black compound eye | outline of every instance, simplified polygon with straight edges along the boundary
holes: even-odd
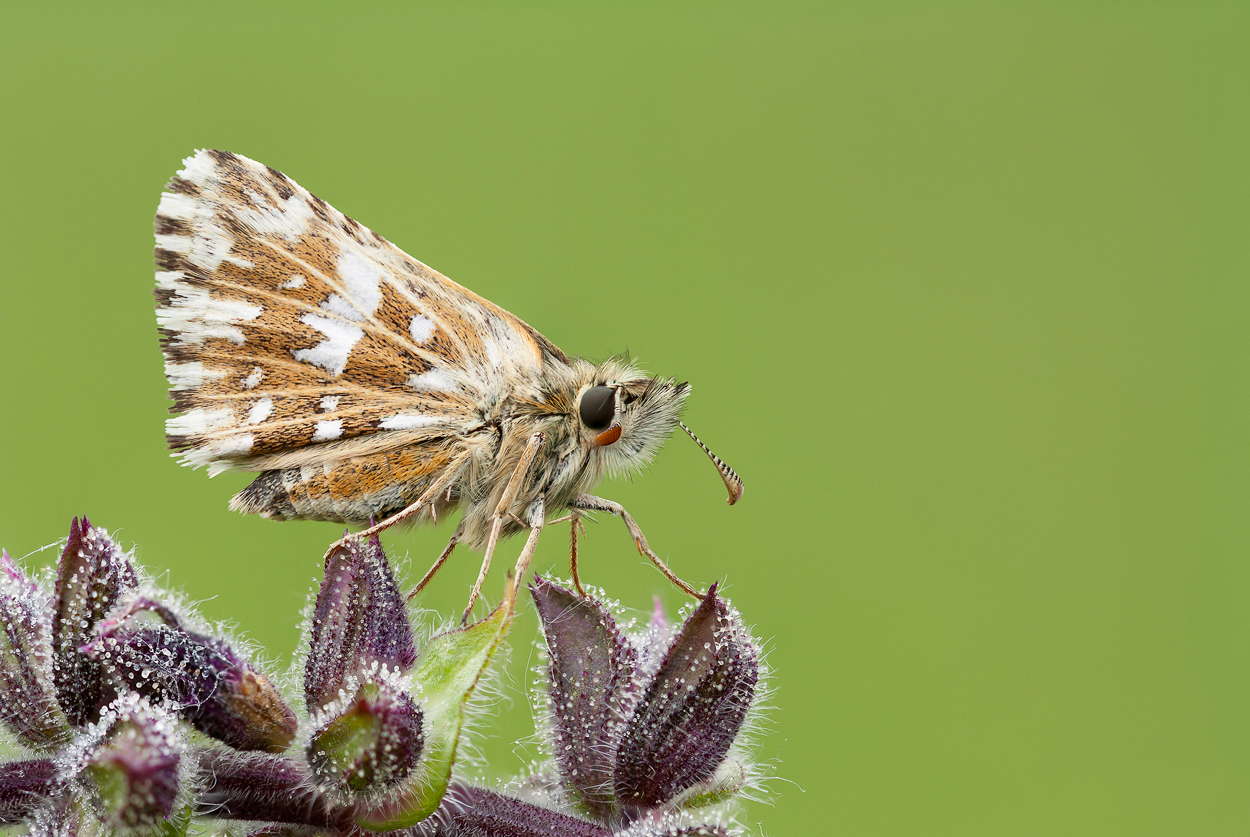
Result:
[[[615,414],[614,392],[613,388],[606,386],[595,386],[588,389],[582,396],[580,400],[579,412],[581,420],[586,427],[593,431],[601,431],[609,427]]]

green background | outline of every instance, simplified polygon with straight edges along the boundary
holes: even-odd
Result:
[[[1250,823],[1250,528],[1248,264],[1250,260],[1250,16],[1242,8],[1194,4],[859,4],[489,5],[183,4],[10,4],[0,21],[0,408],[0,543],[18,557],[65,536],[72,515],[88,513],[205,609],[287,661],[297,642],[296,619],[335,525],[243,519],[225,507],[249,477],[182,470],[164,451],[165,389],[152,309],[151,220],[162,186],[195,147],[225,147],[272,165],[434,267],[527,320],[566,351],[596,359],[628,348],[651,370],[694,382],[686,420],[747,482],[745,499],[730,510],[714,471],[690,442],[675,437],[644,476],[599,490],[627,507],[681,576],[702,584],[718,578],[768,646],[776,690],[761,753],[778,775],[742,818],[767,834],[1235,834]],[[584,540],[583,575],[632,607],[682,599],[637,556],[619,522],[601,518]],[[529,609],[516,630],[496,736],[480,741],[487,776],[522,772],[529,713],[520,684],[535,657]],[[478,560],[461,552],[424,601],[447,614],[460,607]],[[388,534],[389,547],[423,570],[451,530]],[[535,566],[565,573],[564,527],[544,537]]]

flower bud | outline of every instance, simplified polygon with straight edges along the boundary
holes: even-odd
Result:
[[[644,810],[658,808],[699,783],[710,780],[738,735],[753,698],[758,676],[758,655],[739,617],[717,593],[713,584],[702,602],[686,620],[644,692],[621,741],[617,757],[616,780],[617,794],[625,806]]]
[[[716,796],[721,790],[714,777],[738,735],[754,697],[758,674],[758,654],[736,612],[718,595],[714,584],[660,656],[648,653],[642,661],[617,630],[615,622],[604,606],[539,578],[531,587],[549,651],[549,703],[561,783],[589,814],[601,822],[619,825],[638,821],[656,812],[690,803],[693,795]],[[653,642],[666,633],[661,615],[649,634]]]
[[[614,782],[615,754],[628,712],[633,709],[636,661],[634,650],[618,631],[611,615],[600,603],[537,577],[531,589],[542,624],[550,658],[549,683],[556,757],[567,788],[575,794],[579,803],[598,818],[606,819],[615,808]]]
[[[407,694],[386,683],[366,682],[351,701],[313,736],[307,751],[309,763],[318,779],[329,787],[359,794],[384,790],[403,780],[417,764],[423,747],[422,713]]]
[[[24,744],[39,748],[53,747],[65,741],[69,733],[69,723],[57,701],[54,683],[50,630],[51,614],[48,600],[5,552],[0,551],[0,719]]]
[[[99,661],[128,688],[152,700],[176,705],[180,715],[202,732],[240,750],[282,751],[292,741],[297,725],[296,717],[267,678],[242,659],[225,641],[186,630],[170,610],[152,601],[139,601],[132,612],[105,625],[102,635],[82,650],[87,656]],[[157,613],[165,623],[135,628],[137,618],[144,610]]]
[[[173,813],[179,796],[181,751],[178,743],[176,723],[172,718],[136,700],[135,706],[114,723],[105,741],[90,754],[82,774],[93,790],[101,821],[111,828],[139,829],[163,824]]]
[[[96,624],[124,597],[137,589],[137,576],[127,556],[104,531],[93,527],[85,517],[73,521],[69,538],[59,563],[56,587],[56,609],[52,619],[53,677],[60,705],[74,726],[82,726],[95,720],[100,710],[113,696],[104,680],[100,663],[79,653],[79,648],[94,639]]]
[[[19,822],[28,817],[43,805],[44,801],[59,789],[60,779],[57,763],[52,759],[45,758],[26,761],[13,761],[0,764],[0,826]]]
[[[350,679],[380,664],[392,671],[408,671],[416,660],[416,649],[404,601],[377,536],[364,543],[353,541],[339,547],[329,555],[312,619],[309,651],[305,671],[305,692],[309,712],[315,712],[337,697]]]

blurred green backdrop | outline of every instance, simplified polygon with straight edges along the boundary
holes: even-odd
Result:
[[[225,147],[270,164],[436,268],[527,320],[567,351],[596,358],[628,348],[652,370],[695,382],[686,419],[747,481],[744,502],[729,510],[714,472],[691,443],[674,438],[646,476],[600,490],[625,505],[680,574],[697,583],[726,578],[730,596],[769,643],[777,690],[762,753],[780,776],[742,818],[768,834],[1234,834],[1250,824],[1250,567],[1249,324],[1250,15],[1242,8],[1188,3],[864,4],[363,4],[349,13],[332,4],[13,4],[0,22],[0,356],[4,362],[0,448],[0,543],[18,557],[65,536],[71,515],[88,513],[203,606],[286,661],[297,643],[296,617],[336,526],[240,518],[225,503],[249,478],[181,470],[164,450],[165,389],[152,309],[151,220],[162,186],[195,147]],[[637,555],[617,520],[593,524],[584,545],[584,576],[633,606],[681,600]],[[518,689],[494,737],[481,741],[489,775],[523,771],[529,709]],[[429,592],[426,605],[454,613],[478,564],[465,552]],[[390,534],[389,546],[423,570],[449,531]],[[534,659],[529,611],[515,632],[508,682],[516,688]],[[543,540],[536,567],[565,572],[566,535],[554,530]]]

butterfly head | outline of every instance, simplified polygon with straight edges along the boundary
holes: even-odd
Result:
[[[577,392],[575,416],[582,444],[600,461],[601,470],[614,475],[622,475],[642,468],[647,464],[676,427],[680,426],[704,451],[717,467],[728,489],[730,505],[735,502],[743,492],[742,482],[732,470],[707,449],[679,419],[679,413],[691,389],[689,383],[648,377],[620,358],[613,358],[597,367]]]
[[[689,384],[647,377],[622,358],[613,358],[594,368],[594,374],[587,376],[576,394],[574,415],[581,443],[601,464],[603,471],[616,475],[638,470],[646,465],[678,424],[678,415],[690,389]]]

